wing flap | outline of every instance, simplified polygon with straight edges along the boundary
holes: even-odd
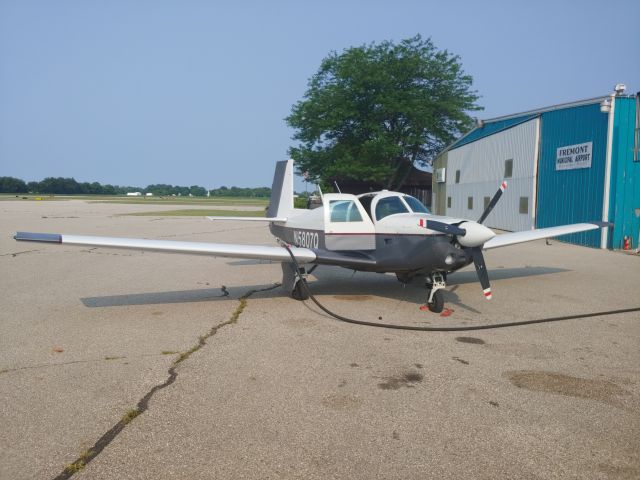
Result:
[[[521,243],[568,234],[582,232],[611,226],[611,224],[604,222],[594,222],[592,223],[582,223],[553,227],[517,232],[512,232],[498,235],[485,243],[483,247],[485,250]]]
[[[268,260],[284,262],[292,262],[289,254],[283,247],[252,245],[194,242],[110,237],[49,234],[26,232],[19,232],[13,237],[19,241],[51,242],[68,245],[127,249],[174,253],[208,255],[212,256],[238,258]],[[290,247],[296,258],[301,264],[316,261],[316,254],[310,249],[295,247]]]

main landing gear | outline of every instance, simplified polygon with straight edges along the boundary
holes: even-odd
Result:
[[[295,267],[289,263],[283,262],[281,263],[283,274],[282,288],[293,298],[297,300],[307,300],[309,297],[308,291],[303,284],[302,278],[307,278],[308,273],[305,267]],[[297,274],[294,268],[298,269]]]
[[[440,272],[435,272],[426,278],[427,296],[427,303],[429,310],[435,313],[441,313],[444,307],[444,299],[442,289],[446,288],[446,275]]]

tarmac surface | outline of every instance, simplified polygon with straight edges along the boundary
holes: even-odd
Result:
[[[11,239],[16,230],[43,232],[274,245],[265,225],[234,222],[212,222],[200,217],[133,217],[120,214],[152,210],[156,206],[97,204],[74,201],[2,201],[0,207],[0,479],[68,478],[99,479],[223,478],[228,479],[340,479],[519,478],[640,479],[640,311],[485,331],[430,333],[371,328],[341,323],[320,312],[313,303],[290,300],[277,285],[281,278],[280,264],[230,259],[17,242]],[[309,281],[319,300],[339,314],[362,320],[429,326],[469,326],[640,307],[640,257],[564,244],[553,239],[486,251],[485,256],[495,297],[488,303],[483,297],[472,266],[450,276],[445,298],[450,317],[423,311],[424,289],[419,285],[402,286],[392,275],[354,273],[340,268],[319,267]]]

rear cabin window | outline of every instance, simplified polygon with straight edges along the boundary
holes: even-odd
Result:
[[[331,200],[329,205],[330,211],[330,222],[361,222],[362,218],[358,209],[354,201],[352,200]]]
[[[417,199],[411,196],[406,195],[406,196],[402,197],[409,206],[414,213],[430,213],[428,209]]]
[[[407,209],[400,198],[396,196],[379,199],[375,209],[376,220],[380,220],[390,215],[402,213],[408,213]]]

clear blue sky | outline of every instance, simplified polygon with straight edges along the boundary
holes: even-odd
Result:
[[[275,161],[285,158],[293,134],[283,120],[306,90],[307,81],[330,51],[387,39],[396,41],[419,34],[433,39],[437,47],[460,55],[465,71],[472,75],[484,109],[478,116],[486,118],[609,93],[615,83],[624,82],[632,93],[640,90],[640,2],[636,0],[602,1],[375,1],[241,1],[0,0],[0,176],[14,176],[29,181],[51,176],[74,176],[76,180],[139,186],[155,183],[206,186],[270,186]]]

